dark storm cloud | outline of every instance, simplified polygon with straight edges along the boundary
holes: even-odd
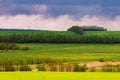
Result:
[[[5,3],[11,3],[24,4],[41,4],[54,5],[52,4],[61,5],[93,5],[97,4],[107,6],[114,6],[118,5],[119,7],[120,1],[120,0],[0,0],[0,2]]]
[[[91,5],[98,4],[106,6],[115,6],[120,4],[120,0],[0,0],[0,3],[13,3],[26,4],[43,4],[52,5],[50,4],[54,5],[52,4],[56,5],[54,4],[59,5]]]
[[[47,14],[53,16],[65,15],[66,14],[74,16],[82,16],[87,15],[94,16],[92,15],[99,16],[115,16],[120,15],[120,8],[119,3],[120,5],[120,0],[0,0],[0,14],[3,15],[9,14],[11,15],[24,14],[28,15],[29,14],[40,14],[42,13]],[[40,4],[41,5],[44,5],[46,6],[46,10],[43,9],[44,7],[42,6],[41,7],[43,7],[43,8],[40,8]],[[39,7],[34,7],[37,5],[39,5]]]

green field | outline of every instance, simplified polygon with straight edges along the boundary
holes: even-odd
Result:
[[[98,61],[101,59],[103,59],[107,62],[118,61],[120,62],[120,44],[48,44],[30,43],[23,43],[21,44],[17,44],[21,47],[26,47],[26,46],[30,48],[31,49],[26,51],[16,50],[10,50],[6,52],[7,51],[0,51],[0,64],[4,64],[14,62],[12,63],[16,65],[17,63],[20,65],[19,63],[22,62],[22,64],[33,64],[40,60],[42,61],[44,59],[49,61],[50,60],[58,60],[62,62],[75,63],[91,62]],[[96,72],[92,72],[94,73],[87,72],[83,73],[79,72],[75,73],[76,72],[0,72],[0,79],[3,80],[119,80],[120,78],[120,73],[114,73]],[[42,35],[61,35],[59,34],[66,35],[77,35],[73,32],[59,31],[20,31],[0,31],[0,35],[7,35],[15,33],[24,34],[28,34],[26,33],[33,34],[38,34],[38,33]],[[89,35],[108,36],[111,36],[120,37],[120,32],[118,31],[107,31],[109,32],[101,31],[86,31],[85,30],[84,35],[88,36]],[[31,65],[31,66],[34,70],[35,65]]]
[[[120,31],[84,31],[83,35],[88,35],[86,36],[91,35],[106,36],[117,37],[120,37]]]
[[[0,53],[0,62],[6,60],[6,59],[10,60],[12,59],[16,61],[18,60],[22,60],[26,62],[27,60],[36,59],[56,59],[63,60],[69,62],[86,62],[97,61],[102,58],[106,60],[104,61],[111,61],[115,60],[120,61],[120,44],[19,44],[21,47],[26,46],[30,47],[30,50],[26,51],[20,51],[22,50],[14,51],[10,51],[6,52],[2,51]]]
[[[35,30],[27,31],[14,31],[12,30],[8,31],[4,30],[6,31],[0,31],[0,35],[4,35],[17,34],[33,34],[31,35],[35,34],[48,35],[76,35],[76,33],[69,31],[38,31],[40,30],[34,31]]]
[[[88,73],[90,72],[83,73],[77,72],[79,73],[65,72],[4,72],[0,73],[0,79],[3,80],[119,80],[120,78],[120,73],[104,73],[100,72],[99,74],[99,72],[95,73],[97,72],[93,73]]]
[[[17,30],[19,31],[9,30],[8,31],[6,30],[2,31],[0,31],[0,35],[5,35],[16,34],[14,33],[19,34],[35,34],[48,35],[76,35],[76,33],[69,31],[42,31],[36,30],[37,31],[32,30],[30,31],[26,31],[22,30],[24,31],[21,31]],[[84,30],[83,35],[88,35],[86,36],[91,35],[105,36],[109,36],[120,37],[120,31],[85,31]]]

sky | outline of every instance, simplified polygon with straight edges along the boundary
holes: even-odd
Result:
[[[84,26],[87,25],[95,25],[107,28],[109,30],[120,30],[120,0],[0,0],[0,28],[4,28],[25,29],[30,29],[49,30],[53,30],[64,31],[68,29],[70,27],[74,25]]]

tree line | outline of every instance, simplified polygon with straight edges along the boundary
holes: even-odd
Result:
[[[72,31],[78,34],[82,35],[83,33],[83,31],[107,31],[107,29],[103,27],[95,26],[74,26],[70,27],[67,31]]]
[[[29,34],[16,34],[4,35],[0,35],[0,42],[4,42],[15,43],[120,43],[120,37],[109,36],[105,36],[91,35],[85,36],[87,35],[49,35],[35,34],[31,34],[27,33]]]
[[[92,26],[81,26],[83,29],[83,31],[107,31],[107,29],[103,27],[99,27],[99,26],[94,25]]]
[[[82,32],[87,31],[106,31],[108,30],[102,27],[94,26],[72,26],[72,27],[68,29],[68,31],[72,31],[76,33],[76,35],[58,34],[54,35],[50,34],[42,35],[44,34],[35,33],[37,34],[22,33],[24,34],[16,33],[5,35],[0,35],[0,42],[4,42],[15,43],[120,43],[120,37],[111,36],[107,35],[109,36],[100,35],[102,36],[98,35],[100,36],[96,35],[84,35],[84,33]]]

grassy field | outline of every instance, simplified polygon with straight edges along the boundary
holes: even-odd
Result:
[[[105,36],[118,37],[120,37],[120,31],[84,31],[84,35],[92,35]]]
[[[100,61],[98,60],[103,59],[106,61],[111,61],[109,62],[116,60],[116,61],[120,61],[120,44],[38,44],[32,43],[30,44],[25,43],[21,44],[17,44],[23,47],[27,46],[31,49],[27,51],[20,51],[22,50],[14,51],[10,51],[6,52],[4,51],[0,51],[0,63],[6,63],[6,61],[10,61],[14,62],[21,61],[21,60],[25,63],[31,60],[44,59],[55,59],[62,60],[66,62],[72,62],[76,63],[89,62]],[[41,80],[119,80],[120,78],[120,73],[110,73],[96,72],[92,73],[88,72],[83,73],[77,72],[79,73],[71,72],[0,72],[0,79],[3,80]],[[6,35],[15,33],[19,33],[21,34],[25,33],[34,34],[38,33],[44,35],[48,35],[48,34],[52,35],[63,34],[71,35],[76,35],[76,34],[72,32],[68,32],[62,31],[64,32],[48,31],[41,32],[37,31],[31,31],[27,32],[21,31],[22,32],[16,31],[11,31],[13,32],[5,31],[0,31],[0,35]],[[84,35],[91,35],[108,36],[112,36],[119,37],[120,33],[119,31],[117,32],[111,31],[107,32],[101,31],[103,32],[97,32],[91,31],[93,32],[84,32]]]
[[[24,31],[21,31],[17,30],[19,31],[9,30],[3,30],[5,31],[0,31],[0,35],[8,35],[16,33],[19,34],[28,34],[26,33],[31,34],[35,34],[48,35],[76,35],[76,33],[69,31],[43,31],[35,30],[37,31],[32,30],[30,31],[26,31],[22,30]],[[92,35],[105,36],[111,36],[120,37],[120,31],[84,31],[83,35]]]
[[[4,35],[17,34],[35,34],[48,35],[76,35],[76,33],[69,31],[38,31],[40,30],[36,31],[32,30],[34,31],[30,30],[32,31],[15,31],[9,30],[11,31],[0,31],[0,35]]]
[[[120,73],[104,73],[100,72],[94,73],[88,73],[90,72],[83,73],[77,72],[79,73],[64,72],[1,72],[0,75],[0,79],[3,80],[119,80],[120,78]]]
[[[102,58],[106,61],[111,61],[115,60],[120,61],[120,44],[19,44],[21,47],[26,46],[30,47],[30,50],[26,51],[20,51],[22,50],[14,51],[2,52],[1,50],[0,55],[0,61],[2,61],[8,59],[18,60],[22,60],[26,61],[32,59],[40,59],[44,58],[49,59],[47,58],[53,59],[57,59],[64,60],[68,62],[84,62],[97,61]]]

